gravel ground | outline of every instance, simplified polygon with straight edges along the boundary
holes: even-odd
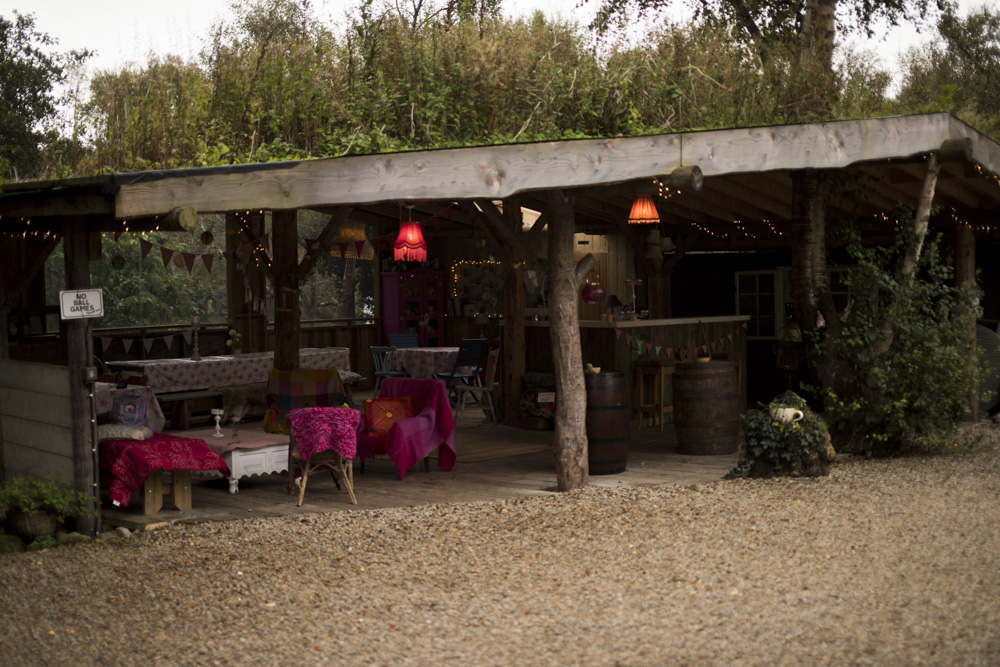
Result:
[[[173,527],[128,538],[0,558],[0,664],[115,664],[260,665],[264,664],[435,665],[998,665],[1000,654],[1000,427],[981,425],[985,444],[973,455],[876,461],[851,459],[836,463],[829,478],[722,481],[708,485],[583,490],[554,497],[327,514]]]

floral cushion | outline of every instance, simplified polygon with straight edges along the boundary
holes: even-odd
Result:
[[[366,432],[370,435],[387,435],[398,419],[413,417],[413,402],[411,396],[399,396],[401,397],[366,399],[364,402],[366,422]]]
[[[97,435],[99,443],[110,440],[127,441],[125,440],[138,441],[147,440],[153,436],[153,431],[147,426],[143,426],[127,424],[102,424],[97,426]]]

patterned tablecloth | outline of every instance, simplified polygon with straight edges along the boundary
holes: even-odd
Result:
[[[138,371],[147,377],[147,387],[158,393],[164,393],[262,383],[267,383],[273,364],[273,352],[257,352],[231,356],[209,356],[196,361],[186,358],[116,362],[108,362],[109,369],[116,370]],[[305,348],[300,350],[300,367],[318,369],[335,367],[344,374],[350,372],[350,349],[345,347],[327,348]]]
[[[99,444],[99,464],[101,472],[110,473],[109,499],[127,508],[132,494],[142,488],[147,477],[158,469],[171,470],[217,470],[227,477],[231,474],[225,461],[202,440],[178,437],[167,434],[155,433],[152,438],[142,441],[106,441]]]
[[[394,366],[407,371],[411,377],[429,379],[433,373],[449,373],[452,369],[458,354],[459,347],[428,347],[424,348],[399,348],[393,354]]]
[[[99,382],[94,385],[94,398],[96,414],[100,416],[110,414],[115,396],[120,392],[130,390],[138,391],[144,398],[147,408],[147,420],[150,428],[155,432],[162,432],[166,422],[164,415],[154,392],[148,386],[130,385],[124,389],[118,389],[115,384]]]

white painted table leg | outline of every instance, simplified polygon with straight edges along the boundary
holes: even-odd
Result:
[[[229,492],[231,495],[235,495],[239,493],[238,484],[240,479],[233,477],[229,481]]]

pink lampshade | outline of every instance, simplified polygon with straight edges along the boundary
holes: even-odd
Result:
[[[419,222],[401,221],[399,234],[394,244],[394,260],[422,261],[427,261],[427,247]]]

